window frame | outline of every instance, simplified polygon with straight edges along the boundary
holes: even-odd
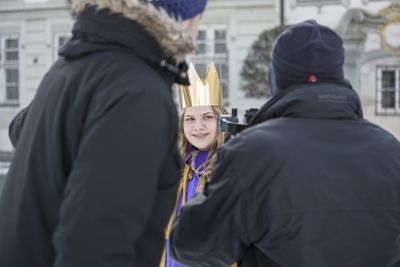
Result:
[[[391,66],[376,66],[376,90],[375,105],[376,115],[383,116],[400,116],[400,66],[395,65]],[[394,108],[383,107],[382,101],[383,99],[383,92],[385,92],[383,86],[382,75],[383,71],[389,71],[394,71],[394,76],[395,74],[394,81],[395,79],[394,88],[394,104],[395,102]]]
[[[0,89],[0,106],[18,106],[20,101],[21,78],[20,75],[20,54],[21,50],[20,41],[20,36],[17,34],[6,34],[6,35],[0,35],[0,75],[2,75],[4,79],[3,78],[4,83]],[[11,84],[7,83],[7,70],[17,70],[17,81],[12,83]],[[7,97],[8,91],[8,86],[16,87],[16,99],[11,99]],[[17,42],[17,47],[12,49],[6,48],[6,44],[7,40],[11,40],[16,38]],[[7,52],[17,52],[17,60],[7,60],[6,57]]]
[[[188,61],[193,63],[195,65],[199,64],[203,64],[207,65],[212,62],[216,65],[220,77],[221,83],[225,84],[225,87],[223,91],[224,101],[224,105],[229,105],[229,80],[230,82],[229,71],[230,68],[229,63],[229,44],[228,37],[229,33],[227,25],[216,24],[218,25],[201,25],[199,28],[199,32],[204,31],[206,37],[204,41],[198,39],[197,44],[201,43],[206,45],[206,49],[205,53],[198,53],[196,52],[188,57]],[[225,53],[215,53],[216,39],[215,33],[217,30],[221,30],[225,31],[225,41],[218,41],[218,43],[225,43],[226,47]],[[227,69],[226,73],[220,73],[220,69],[217,65],[222,65],[226,65]]]
[[[291,0],[292,6],[296,7],[297,6],[307,6],[320,7],[330,5],[347,5],[349,2],[349,0]]]

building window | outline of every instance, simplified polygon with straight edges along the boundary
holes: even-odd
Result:
[[[70,33],[66,33],[64,34],[56,34],[55,37],[54,54],[54,59],[55,61],[58,57],[58,53],[59,49],[67,43],[71,38],[71,34]]]
[[[383,67],[377,67],[377,79],[376,107],[376,111],[378,115],[400,115],[400,66],[396,67],[392,66],[387,66]]]
[[[225,26],[208,26],[206,27],[200,28],[198,35],[197,44],[197,48],[195,54],[189,57],[189,59],[194,65],[201,78],[205,78],[204,77],[208,63],[214,62],[215,65],[219,74],[223,90],[225,105],[228,105],[229,91],[229,67],[228,54],[227,35],[227,31]]]
[[[19,104],[19,41],[18,37],[11,36],[9,37],[0,37],[0,104]]]

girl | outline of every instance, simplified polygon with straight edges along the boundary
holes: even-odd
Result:
[[[171,217],[165,233],[166,240],[168,240],[174,219],[179,215],[182,205],[194,197],[197,192],[203,192],[207,183],[211,178],[210,176],[212,167],[216,160],[216,149],[225,142],[225,133],[218,132],[217,125],[220,115],[228,113],[223,106],[222,91],[217,72],[214,64],[210,64],[207,71],[205,81],[201,81],[192,63],[188,69],[188,74],[191,86],[180,88],[181,112],[178,128],[178,143],[181,155],[185,162],[178,191],[176,205]],[[183,266],[174,261],[170,255],[168,241],[166,245],[161,262],[160,267],[179,267]]]

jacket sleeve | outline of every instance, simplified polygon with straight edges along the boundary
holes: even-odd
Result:
[[[24,108],[16,115],[12,121],[9,126],[9,136],[11,143],[14,147],[16,147],[25,121],[29,108],[29,106],[25,108]]]
[[[129,93],[114,97],[106,103],[92,99],[90,110],[82,134],[78,154],[68,177],[60,210],[59,222],[53,235],[53,240],[56,256],[54,267],[87,267],[91,266],[102,267],[131,267],[135,260],[135,246],[141,246],[135,243],[144,231],[149,219],[156,196],[158,180],[164,159],[173,147],[173,134],[176,127],[172,122],[170,109],[168,101],[162,101],[159,96],[147,92]]]
[[[173,257],[182,264],[193,267],[197,266],[222,267],[229,266],[240,258],[244,250],[247,239],[245,222],[241,219],[245,214],[245,204],[247,196],[243,191],[243,187],[235,169],[234,163],[229,155],[226,155],[224,150],[220,149],[217,161],[213,172],[208,195],[198,194],[186,205],[182,209],[181,214],[176,220],[169,240]]]

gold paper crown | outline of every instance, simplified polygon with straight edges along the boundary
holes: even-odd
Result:
[[[213,63],[209,64],[206,72],[204,82],[200,78],[192,63],[191,63],[188,70],[188,77],[190,82],[190,86],[180,86],[179,91],[180,106],[182,110],[187,107],[206,106],[210,105],[223,106],[223,101],[222,88],[215,65]]]

